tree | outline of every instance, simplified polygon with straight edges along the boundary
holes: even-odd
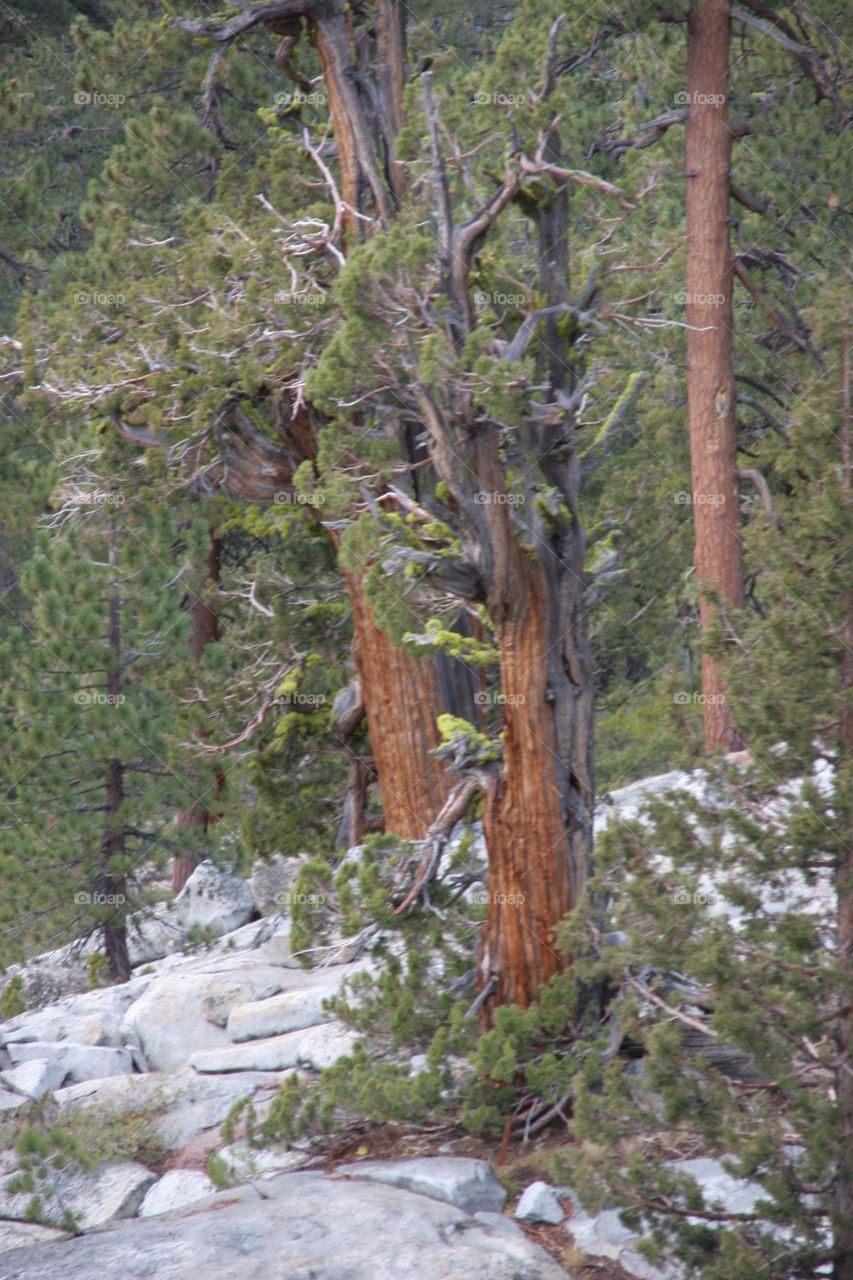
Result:
[[[219,622],[217,613],[208,596],[217,587],[220,575],[221,541],[212,527],[209,531],[208,549],[203,573],[206,581],[198,586],[191,585],[189,592],[188,609],[190,621],[189,636],[189,653],[192,663],[198,666],[208,645],[219,639]],[[216,819],[216,814],[207,803],[197,798],[178,816],[179,825],[186,828],[200,827],[204,833]],[[172,875],[172,890],[175,895],[180,892],[196,865],[197,857],[191,854],[185,857],[176,856],[173,860]],[[216,794],[220,794],[225,782],[224,774],[217,775]]]
[[[768,577],[761,616],[730,614],[741,662],[730,668],[729,697],[750,744],[750,764],[708,773],[700,802],[660,798],[644,821],[609,830],[599,851],[597,890],[609,897],[607,947],[599,920],[576,918],[571,944],[595,959],[581,977],[610,983],[609,1040],[594,1071],[579,1083],[572,1129],[580,1144],[565,1155],[591,1203],[603,1192],[625,1208],[629,1222],[653,1230],[650,1249],[675,1258],[709,1280],[783,1280],[829,1273],[842,1280],[853,1274],[851,1133],[853,1129],[850,992],[853,988],[850,708],[851,633],[850,326],[849,283],[838,260],[839,281],[826,282],[807,318],[824,366],[812,374],[791,425],[791,446],[779,460],[773,511],[754,523]],[[671,1153],[698,1147],[759,1186],[761,1197],[750,1211],[719,1211],[671,1160]]]
[[[394,0],[384,0],[362,28],[357,47],[351,42],[346,4],[317,5],[308,0],[246,12],[224,24],[212,19],[179,20],[178,27],[220,44],[208,77],[207,119],[212,120],[220,138],[228,136],[214,110],[221,56],[231,43],[262,23],[280,38],[275,63],[294,85],[292,93],[278,94],[298,112],[301,103],[321,99],[297,64],[298,46],[306,18],[312,52],[318,57],[331,122],[336,134],[340,191],[304,128],[308,150],[333,187],[335,221],[327,240],[331,254],[341,258],[336,242],[355,241],[374,218],[381,224],[390,218],[403,196],[405,178],[393,152],[402,121],[402,94],[405,72],[404,8]],[[354,656],[361,675],[365,710],[387,827],[404,837],[422,837],[448,794],[443,768],[429,754],[440,744],[433,716],[419,725],[399,713],[401,706],[441,707],[441,676],[433,661],[418,662],[395,648],[372,620],[358,571],[347,576],[355,630]],[[270,388],[266,367],[260,392],[276,428],[268,435],[259,432],[242,411],[242,395],[233,395],[226,367],[223,391],[227,421],[223,466],[204,469],[208,482],[214,477],[228,495],[276,501],[292,492],[295,469],[314,457],[313,416],[303,408],[292,413],[286,396]],[[131,392],[113,419],[121,432],[145,448],[168,447],[169,434],[136,428],[127,421],[138,413],[139,397]],[[274,359],[282,368],[277,380],[288,383],[291,373],[280,345]],[[314,282],[308,279],[300,292],[309,294]],[[281,400],[270,414],[269,401],[277,396]],[[287,110],[278,113],[290,124]]]
[[[20,582],[29,604],[21,625],[7,628],[2,648],[6,712],[14,723],[13,748],[4,765],[2,855],[11,887],[5,910],[9,928],[21,935],[46,915],[55,934],[64,940],[99,933],[111,978],[119,982],[129,978],[128,916],[145,904],[145,868],[156,864],[172,842],[167,834],[176,806],[188,791],[165,763],[175,722],[172,701],[157,683],[157,668],[187,625],[174,588],[167,585],[175,572],[168,560],[172,529],[168,517],[137,504],[124,506],[122,490],[103,491],[92,485],[92,475],[79,469],[59,486],[54,530],[40,530],[34,555]]]
[[[343,456],[363,513],[342,535],[343,552],[372,560],[367,590],[393,598],[407,578],[469,601],[487,619],[499,666],[500,741],[490,741],[471,726],[444,718],[448,753],[463,776],[476,778],[484,792],[483,820],[489,856],[488,914],[481,939],[478,976],[479,1001],[487,1019],[498,1003],[529,1005],[566,960],[554,946],[554,926],[584,894],[592,843],[592,693],[584,610],[584,537],[579,508],[579,455],[576,420],[586,385],[581,378],[583,344],[602,330],[593,313],[594,279],[573,300],[568,281],[568,187],[575,182],[593,188],[599,200],[628,203],[613,185],[562,166],[551,93],[559,21],[535,55],[549,67],[533,109],[515,115],[513,144],[518,156],[495,178],[495,155],[484,157],[475,211],[464,210],[470,195],[451,185],[429,73],[424,78],[424,123],[431,150],[430,166],[421,177],[406,224],[353,251],[337,285],[345,320],[308,379],[308,394],[337,420],[321,437],[320,460],[333,459],[323,475],[333,516],[347,509],[333,460]],[[390,419],[412,421],[424,432],[435,479],[421,479],[419,499],[395,490],[405,521],[374,499],[393,460],[362,444]],[[495,275],[524,283],[513,305],[477,308],[481,259],[494,264]],[[521,261],[499,257],[508,244],[521,247]],[[548,140],[529,156],[524,144],[538,135]],[[532,223],[534,251],[528,255],[524,229]],[[434,239],[423,230],[428,211],[437,230]],[[348,407],[354,399],[362,408],[357,423]],[[449,145],[457,156],[464,148],[456,137]]]
[[[732,130],[729,120],[729,58],[730,18],[728,0],[704,0],[688,17],[687,56],[688,114],[685,129],[687,256],[687,378],[696,572],[702,633],[708,633],[713,618],[712,593],[717,593],[734,608],[744,607],[735,411],[736,397],[733,362],[733,306],[734,262],[729,235]],[[706,751],[721,746],[733,750],[743,746],[725,702],[725,688],[717,661],[706,651],[701,659]]]

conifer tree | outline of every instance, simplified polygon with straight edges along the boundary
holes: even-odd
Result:
[[[56,528],[39,530],[33,556],[20,581],[29,605],[18,625],[6,627],[2,645],[4,712],[13,727],[3,765],[2,860],[9,891],[3,903],[6,929],[23,937],[40,933],[63,941],[98,933],[112,979],[123,981],[129,976],[127,917],[145,903],[145,873],[162,861],[173,840],[168,835],[176,806],[186,803],[187,787],[168,767],[169,739],[176,725],[174,700],[158,684],[158,672],[172,647],[186,636],[187,617],[181,612],[170,548],[174,533],[169,517],[140,503],[125,506],[120,488],[104,491],[75,478],[60,485]]]
[[[573,1132],[580,1141],[564,1165],[593,1202],[617,1199],[630,1223],[651,1228],[650,1255],[676,1257],[693,1274],[718,1280],[781,1280],[825,1274],[844,1280],[853,1275],[851,1033],[853,943],[850,838],[853,797],[850,744],[853,517],[850,495],[850,285],[841,277],[823,288],[808,318],[823,365],[809,380],[791,426],[791,447],[779,458],[773,511],[754,522],[764,574],[761,617],[731,615],[740,662],[731,666],[730,697],[750,743],[750,764],[707,776],[702,802],[657,800],[647,821],[609,829],[599,851],[597,890],[610,898],[605,934],[589,914],[567,931],[575,948],[585,936],[592,960],[583,977],[610,983],[609,1038],[601,1043],[598,1070],[577,1081]],[[723,1157],[729,1169],[761,1189],[754,1206],[728,1210],[707,1201],[692,1178],[672,1165],[673,1157],[698,1150]]]

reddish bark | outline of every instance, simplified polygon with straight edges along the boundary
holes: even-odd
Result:
[[[387,831],[408,839],[422,839],[444,803],[449,790],[445,771],[430,754],[440,743],[435,717],[444,710],[437,665],[432,661],[414,661],[375,624],[364,593],[363,581],[357,574],[344,575],[352,604],[354,634],[353,657],[365,696],[365,710]]]
[[[707,635],[715,610],[705,592],[714,591],[727,603],[740,609],[744,604],[735,418],[736,393],[732,360],[733,316],[732,297],[734,264],[729,235],[730,172],[732,139],[728,109],[730,24],[728,0],[705,0],[688,17],[687,87],[689,111],[686,127],[687,312],[687,382],[695,546],[694,560],[700,599],[700,625],[703,636]],[[744,744],[733,723],[718,662],[703,653],[702,676],[706,749],[739,750]]]
[[[506,504],[488,507],[492,560],[487,602],[500,655],[500,685],[503,697],[503,754],[500,772],[492,778],[485,797],[484,832],[489,855],[488,909],[479,952],[479,989],[493,988],[482,1009],[488,1025],[495,1006],[512,1002],[526,1007],[538,999],[539,986],[564,969],[567,957],[555,945],[554,927],[578,904],[587,878],[591,854],[594,789],[592,753],[592,694],[582,607],[582,537],[577,526],[562,532],[560,555],[533,555],[520,545]],[[476,474],[486,492],[498,492],[503,479],[494,439],[480,441]]]

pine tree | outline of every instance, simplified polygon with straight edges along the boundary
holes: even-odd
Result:
[[[10,887],[4,907],[6,929],[24,940],[48,932],[63,941],[99,933],[111,976],[120,982],[129,976],[127,920],[146,900],[146,877],[174,843],[169,834],[176,806],[186,803],[187,787],[168,767],[169,739],[176,726],[174,701],[158,686],[157,673],[167,653],[186,636],[187,617],[181,612],[170,548],[174,533],[168,516],[139,503],[124,505],[122,490],[101,491],[76,479],[63,481],[56,497],[61,504],[54,529],[42,529],[20,584],[30,606],[20,625],[5,629],[2,656],[5,713],[14,725],[3,767],[4,828],[2,834],[3,877]]]
[[[707,776],[703,801],[656,802],[647,821],[609,830],[598,852],[596,891],[610,900],[605,926],[589,912],[568,931],[574,947],[589,945],[588,981],[609,983],[609,1041],[594,1072],[577,1082],[573,1131],[579,1142],[563,1164],[594,1203],[618,1201],[629,1223],[654,1228],[649,1247],[688,1265],[688,1273],[719,1280],[786,1280],[823,1274],[847,1280],[853,1271],[851,1228],[851,996],[853,992],[850,849],[853,790],[850,749],[852,512],[850,474],[850,285],[843,278],[824,287],[809,318],[823,366],[810,379],[791,426],[791,448],[779,459],[774,514],[755,520],[756,551],[763,563],[762,616],[731,615],[740,662],[730,667],[730,698],[750,743],[751,765]],[[759,1185],[761,1197],[750,1212],[728,1212],[704,1201],[697,1184],[670,1164],[674,1155],[698,1151],[723,1156],[732,1172]],[[641,1073],[627,1066],[641,1055]]]

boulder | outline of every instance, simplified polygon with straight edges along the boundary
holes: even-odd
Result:
[[[130,1006],[123,1019],[121,1031],[125,1043],[139,1045],[152,1071],[171,1072],[186,1063],[199,1050],[211,1049],[229,1043],[225,1031],[206,1017],[203,1005],[205,997],[223,986],[220,973],[197,972],[188,964],[179,972],[154,978],[142,997]],[[243,962],[229,972],[229,981],[238,982],[256,998],[271,995],[280,989],[280,975],[267,967],[254,967]]]
[[[70,1239],[69,1234],[56,1228],[48,1227],[33,1223],[13,1222],[0,1222],[0,1255],[12,1250],[38,1244]],[[0,1268],[3,1265],[0,1257]]]
[[[261,916],[268,916],[291,908],[291,898],[302,861],[296,857],[286,857],[276,853],[269,861],[259,859],[253,864],[250,886],[255,909]]]
[[[115,1075],[130,1074],[133,1069],[132,1055],[128,1049],[74,1043],[69,1041],[53,1042],[35,1042],[15,1042],[7,1047],[12,1060],[16,1065],[37,1060],[46,1060],[56,1068],[63,1070],[63,1077],[75,1082],[97,1079]]]
[[[187,930],[195,927],[210,930],[219,935],[231,932],[250,921],[255,911],[251,888],[242,878],[222,873],[210,861],[205,860],[195,870],[174,902],[175,919]]]
[[[206,1020],[219,1027],[225,1027],[234,1008],[253,1004],[253,992],[248,984],[231,981],[223,981],[208,989],[201,1003],[202,1013]]]
[[[322,1026],[220,1048],[204,1050],[192,1054],[190,1061],[194,1069],[201,1073],[256,1071],[279,1071],[300,1066],[321,1070],[352,1052],[358,1037],[333,1022]]]
[[[71,1086],[57,1091],[56,1100],[62,1108],[103,1108],[108,1105],[119,1109],[161,1107],[151,1124],[170,1149],[181,1148],[206,1131],[215,1130],[224,1121],[234,1104],[249,1097],[257,1105],[266,1105],[289,1073],[246,1072],[229,1075],[199,1075],[187,1065],[173,1073],[114,1078]]]
[[[3,1073],[0,1078],[6,1087],[32,1100],[38,1100],[45,1094],[61,1087],[66,1077],[66,1069],[61,1063],[46,1059],[33,1059]]]
[[[536,1181],[527,1187],[520,1199],[513,1216],[520,1221],[534,1223],[559,1224],[566,1216],[560,1204],[554,1188],[542,1181]]]
[[[128,923],[128,952],[132,969],[145,965],[179,951],[186,938],[186,931],[174,908],[168,904],[159,904],[150,915],[131,917]]]
[[[228,1019],[227,1030],[232,1041],[239,1042],[262,1038],[308,1028],[330,1020],[333,1015],[323,1010],[324,1001],[336,993],[339,984],[326,982],[313,988],[282,993],[268,1000],[245,1004],[233,1009]]]
[[[283,992],[268,999],[243,1004],[233,1009],[228,1019],[227,1027],[230,1038],[236,1042],[272,1036],[311,1027],[330,1021],[333,1015],[323,1009],[324,1002],[338,994],[345,979],[363,970],[363,966],[340,966],[332,970],[314,971],[285,980]]]
[[[449,1204],[467,1213],[501,1213],[508,1194],[497,1179],[488,1163],[479,1159],[436,1156],[394,1161],[369,1161],[339,1166],[337,1172],[399,1188]]]
[[[154,1216],[187,1206],[215,1192],[216,1188],[205,1172],[182,1169],[167,1172],[147,1191],[139,1209],[138,1217],[143,1218]]]
[[[60,1206],[75,1214],[78,1226],[84,1230],[92,1230],[117,1220],[135,1215],[148,1189],[156,1180],[156,1176],[143,1166],[133,1162],[107,1163],[90,1173],[67,1169],[56,1170],[52,1175],[52,1184],[58,1194],[55,1203],[48,1194],[44,1196],[45,1211],[56,1214]],[[0,1184],[0,1216],[11,1219],[24,1217],[32,1197],[28,1192],[10,1194],[4,1189],[10,1178],[4,1178]]]
[[[65,997],[57,1003],[44,1008],[24,1012],[0,1025],[0,1039],[6,1046],[13,1042],[36,1041],[71,1041],[90,1045],[121,1046],[120,1030],[123,1017],[128,1007],[144,993],[150,981],[150,977],[138,977],[129,982]]]
[[[73,956],[66,954],[67,948],[35,959],[26,966],[12,966],[0,983],[0,995],[13,977],[20,975],[22,981],[19,993],[20,1000],[27,1010],[34,1010],[50,1004],[72,993],[86,991],[89,984],[89,969],[85,956],[78,954]]]
[[[138,1280],[168,1276],[171,1280],[256,1280],[260,1277],[312,1277],[317,1280],[410,1280],[520,1280],[567,1280],[567,1273],[513,1222],[494,1213],[471,1216],[450,1205],[392,1187],[325,1177],[316,1172],[278,1174],[262,1180],[263,1196],[252,1186],[217,1193],[188,1211],[118,1223],[109,1230],[61,1243],[41,1244],[4,1255],[0,1276],[27,1280]]]

